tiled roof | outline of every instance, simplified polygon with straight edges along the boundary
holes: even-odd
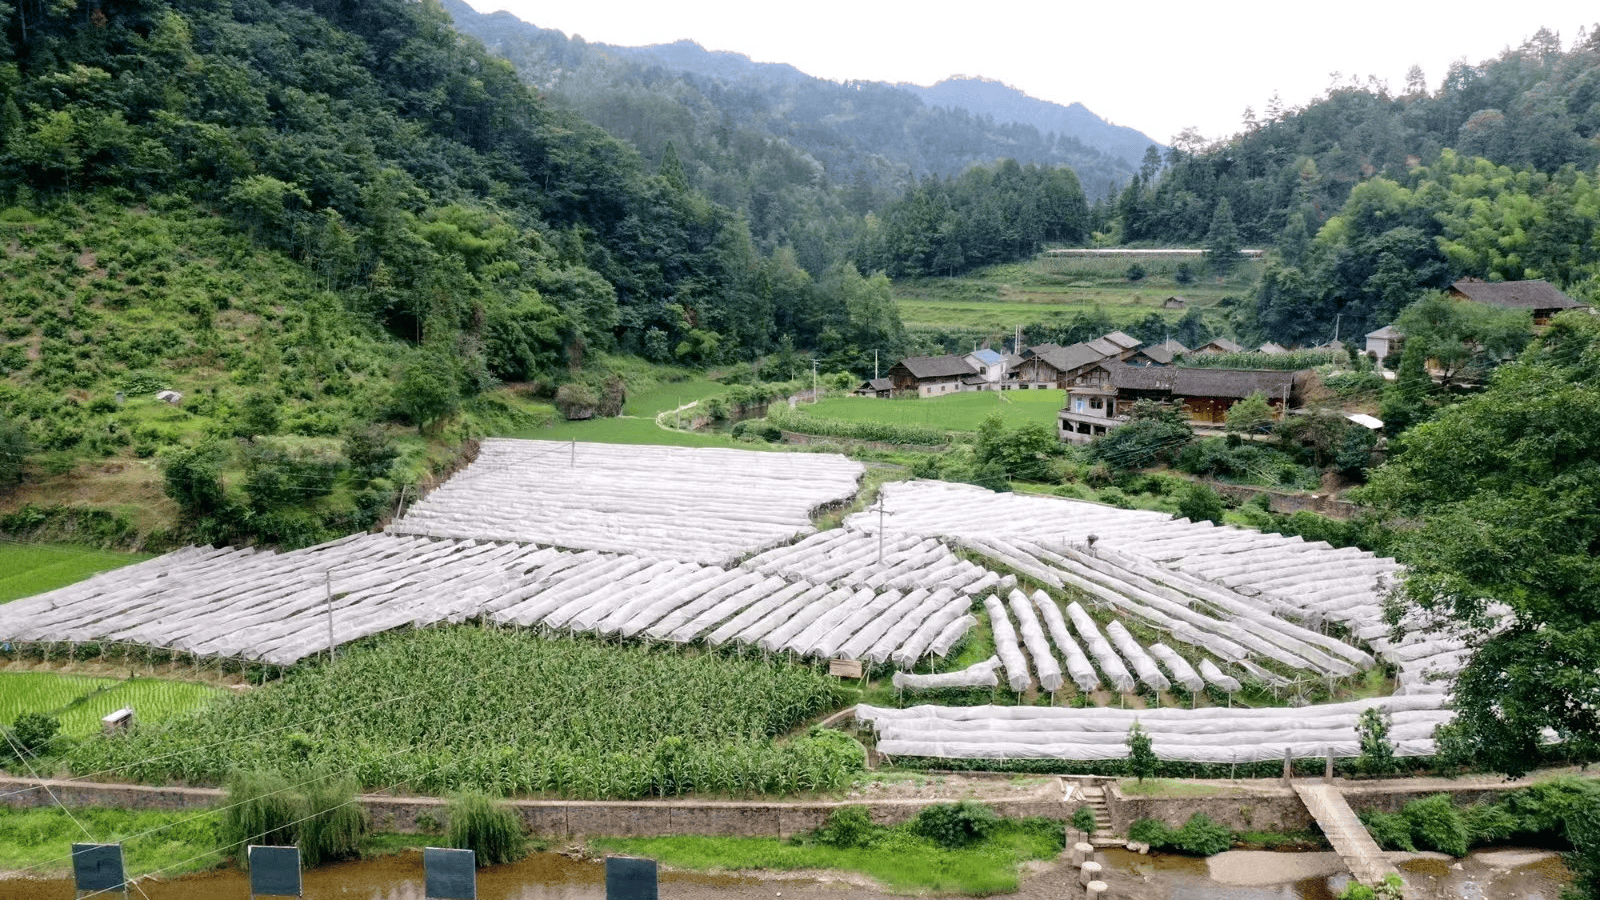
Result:
[[[1561,309],[1581,307],[1583,304],[1570,298],[1547,282],[1542,280],[1503,282],[1487,282],[1464,280],[1453,283],[1451,288],[1473,301],[1511,309]]]
[[[919,379],[971,375],[977,371],[962,357],[947,354],[939,357],[910,357],[903,360],[899,365],[904,367],[914,377]]]
[[[1169,392],[1176,396],[1245,398],[1258,391],[1274,398],[1282,398],[1286,389],[1291,390],[1296,372],[1280,370],[1166,367],[1115,366],[1111,368],[1113,386],[1119,389]]]

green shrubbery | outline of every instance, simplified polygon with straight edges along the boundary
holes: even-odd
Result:
[[[1195,813],[1180,829],[1173,829],[1158,820],[1141,818],[1130,826],[1128,837],[1130,841],[1145,843],[1155,850],[1168,850],[1196,856],[1210,856],[1227,850],[1233,844],[1233,835],[1229,830],[1213,822],[1202,813]]]
[[[767,421],[783,430],[812,435],[836,437],[884,443],[931,446],[945,444],[951,433],[941,429],[896,423],[815,418],[800,411],[779,407],[768,412]]]
[[[526,856],[527,840],[522,823],[515,810],[480,793],[467,793],[456,796],[449,804],[447,813],[449,823],[446,842],[449,847],[474,851],[476,866],[483,867],[512,862]]]
[[[978,802],[964,800],[954,804],[935,804],[923,808],[911,822],[911,831],[948,849],[965,847],[984,840],[993,832],[999,820],[991,808]]]
[[[291,777],[274,770],[265,769],[235,772],[227,781],[228,794],[219,831],[223,852],[235,855],[242,867],[248,863],[244,850],[248,845],[299,846],[302,865],[310,868],[324,861],[355,856],[367,831],[365,816],[357,800],[357,784],[346,775],[326,770],[299,770]]]

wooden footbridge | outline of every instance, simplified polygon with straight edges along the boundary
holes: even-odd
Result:
[[[1337,786],[1329,783],[1296,783],[1292,786],[1320,828],[1355,880],[1369,886],[1376,886],[1389,874],[1398,874],[1398,870],[1379,847],[1355,814]],[[1414,896],[1408,888],[1405,896]]]

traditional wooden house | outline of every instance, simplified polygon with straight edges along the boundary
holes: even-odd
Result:
[[[1094,340],[1063,347],[1055,344],[1044,344],[1025,350],[1017,371],[1017,385],[1022,388],[1042,389],[1046,388],[1065,389],[1081,381],[1089,371],[1104,363],[1121,363],[1134,354],[1139,346],[1138,340],[1118,331]]]
[[[947,354],[939,357],[909,357],[891,367],[887,374],[894,393],[914,392],[920,397],[938,396],[963,390],[963,380],[978,375],[977,371],[962,357]]]
[[[886,377],[881,377],[862,382],[860,386],[853,392],[857,396],[872,397],[886,399],[891,397],[894,389],[892,380]]]
[[[1298,404],[1298,385],[1306,373],[1279,370],[1129,366],[1109,365],[1109,382],[1101,385],[1086,384],[1068,389],[1067,403],[1058,416],[1059,437],[1066,442],[1084,443],[1125,422],[1135,403],[1141,400],[1181,403],[1190,420],[1200,426],[1224,424],[1228,409],[1240,400],[1259,392],[1266,396],[1269,404],[1280,411]]]
[[[1217,337],[1202,345],[1193,352],[1197,354],[1222,353],[1234,353],[1243,352],[1244,348],[1231,340],[1221,337]]]
[[[1286,348],[1274,342],[1268,341],[1257,348],[1256,352],[1268,355],[1283,355],[1289,352]]]
[[[1502,282],[1485,282],[1474,279],[1464,279],[1454,283],[1449,290],[1449,296],[1508,309],[1530,310],[1535,326],[1547,325],[1553,315],[1567,309],[1585,307],[1586,305],[1570,298],[1546,281],[1541,280]]]
[[[1141,347],[1125,359],[1126,365],[1145,366],[1164,366],[1172,364],[1176,356],[1190,352],[1185,346],[1174,340],[1169,339],[1163,343]]]

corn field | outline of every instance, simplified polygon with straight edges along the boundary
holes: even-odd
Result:
[[[69,762],[79,775],[110,770],[114,777],[146,782],[222,783],[230,771],[312,765],[350,772],[368,790],[392,787],[434,794],[471,789],[497,795],[543,795],[590,799],[670,796],[693,792],[736,794],[779,793],[834,788],[861,766],[861,748],[836,732],[775,741],[809,718],[842,705],[843,699],[832,679],[807,667],[716,655],[602,644],[588,639],[546,640],[526,634],[460,625],[387,635],[349,647],[334,665],[302,666],[283,681],[131,735],[89,738],[73,749]]]

